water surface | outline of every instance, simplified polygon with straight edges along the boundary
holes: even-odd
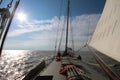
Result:
[[[1,59],[0,62],[0,80],[21,80],[26,74],[27,73],[34,67],[38,64],[44,59],[46,59],[51,57],[55,54],[54,53],[53,51],[39,51],[23,50],[4,50],[2,54],[2,57],[0,59]]]

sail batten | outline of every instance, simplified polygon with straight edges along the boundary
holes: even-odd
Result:
[[[120,62],[120,0],[106,0],[106,3],[102,14],[100,19],[98,23],[95,31],[89,44],[91,46],[104,54]]]

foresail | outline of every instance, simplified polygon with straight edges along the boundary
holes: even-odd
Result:
[[[91,46],[104,54],[120,62],[120,0],[106,0],[106,2],[103,12],[99,21],[96,28],[94,33],[89,44]]]

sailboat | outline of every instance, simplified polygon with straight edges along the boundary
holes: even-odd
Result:
[[[120,10],[120,0],[107,0],[102,14],[100,19],[98,23],[94,33],[92,37],[87,44],[86,47],[88,47],[90,51],[94,52],[94,54],[95,58],[100,65],[108,76],[104,76],[95,70],[91,68],[90,67],[90,66],[81,60],[79,55],[79,58],[73,56],[69,56],[68,53],[68,37],[69,19],[69,12],[70,0],[68,0],[67,17],[66,37],[66,41],[65,46],[64,56],[58,56],[60,57],[58,61],[57,61],[54,59],[50,65],[46,67],[46,64],[44,60],[38,65],[34,68],[28,73],[27,73],[23,79],[24,80],[120,80],[119,76],[115,73],[105,64],[103,60],[102,60],[98,57],[93,49],[90,48],[92,47],[104,54],[120,62],[120,54],[119,56],[120,49],[119,51],[120,44],[119,39],[120,41],[119,35],[120,27],[119,29],[120,21],[120,16],[119,18]],[[7,31],[3,37],[3,43],[5,39],[7,34],[8,30]],[[12,19],[14,17],[11,17],[11,21]],[[8,28],[10,25],[9,23]],[[0,49],[2,49],[1,47]]]

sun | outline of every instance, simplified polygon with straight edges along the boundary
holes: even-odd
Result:
[[[27,17],[25,13],[23,12],[19,12],[17,15],[17,19],[22,22],[27,20]]]

